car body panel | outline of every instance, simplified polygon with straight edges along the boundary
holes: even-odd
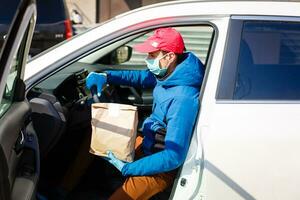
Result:
[[[177,1],[172,3],[163,3],[138,9],[119,16],[95,28],[75,37],[71,40],[55,47],[29,62],[26,69],[25,78],[30,85],[28,89],[46,77],[67,65],[76,61],[100,46],[101,47],[130,36],[132,34],[157,27],[178,24],[193,21],[197,24],[205,23],[212,25],[215,29],[216,33],[206,67],[206,72],[200,94],[201,106],[187,158],[174,185],[171,199],[299,199],[300,193],[297,188],[297,183],[300,177],[299,171],[300,163],[297,158],[300,142],[298,133],[299,127],[300,106],[298,101],[220,101],[216,99],[217,90],[227,46],[230,23],[231,17],[239,17],[245,19],[299,21],[300,2],[242,1],[189,1],[185,2]],[[170,14],[170,10],[177,10]]]
[[[204,154],[205,140],[206,134],[203,136],[202,132],[207,130],[207,126],[208,122],[203,119],[203,115],[204,116],[211,113],[211,109],[209,107],[205,106],[207,101],[206,96],[215,95],[215,92],[209,88],[209,84],[211,84],[217,81],[218,77],[217,75],[219,70],[222,63],[222,56],[213,56],[215,55],[219,55],[223,53],[225,47],[227,34],[227,29],[229,21],[229,17],[211,21],[218,27],[218,30],[223,30],[218,32],[212,47],[211,57],[208,63],[205,76],[204,85],[202,85],[202,89],[201,95],[205,94],[201,99],[200,113],[197,121],[195,127],[194,133],[191,140],[190,149],[187,156],[184,166],[183,166],[180,178],[176,184],[176,189],[173,195],[173,199],[198,199],[202,193],[199,193],[200,186],[203,174],[204,168]],[[189,180],[183,187],[181,184],[182,179]]]
[[[300,3],[294,2],[268,2],[248,1],[224,2],[220,1],[214,2],[196,2],[192,1],[181,4],[177,2],[171,3],[160,4],[160,6],[149,6],[149,8],[143,8],[132,11],[126,14],[115,17],[114,19],[104,23],[90,31],[84,33],[77,36],[73,39],[66,43],[61,44],[43,54],[30,62],[29,63],[26,68],[25,79],[33,76],[38,72],[42,71],[45,68],[72,53],[77,51],[91,43],[101,39],[103,37],[119,31],[124,28],[129,29],[133,26],[132,28],[137,28],[137,26],[145,26],[145,24],[151,24],[151,21],[155,20],[163,22],[167,20],[172,21],[172,17],[197,16],[207,18],[215,18],[232,15],[263,15],[286,16],[299,16]],[[173,13],[168,12],[168,10],[177,10]]]
[[[300,127],[298,122],[299,120],[300,105],[298,100],[294,101],[279,100],[275,101],[267,100],[260,100],[238,101],[235,100],[223,101],[216,100],[216,94],[221,70],[220,66],[214,66],[212,64],[211,68],[217,69],[214,75],[208,77],[207,83],[202,101],[202,108],[199,120],[200,127],[199,127],[203,148],[202,146],[203,153],[202,158],[204,169],[202,179],[201,194],[204,198],[211,199],[220,199],[226,197],[226,199],[299,199],[300,194],[296,186],[299,179],[299,172],[300,163],[297,158],[297,149],[299,148],[300,138],[298,131]],[[258,16],[254,17],[241,17],[245,19],[280,21],[299,22],[299,17],[277,18],[261,17]]]

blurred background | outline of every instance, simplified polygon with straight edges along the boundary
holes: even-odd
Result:
[[[37,22],[29,55],[29,58],[34,56],[53,46],[82,32],[100,23],[110,19],[124,12],[148,5],[166,1],[168,0],[36,0],[37,4]],[[0,50],[2,46],[12,20],[20,0],[0,0]]]
[[[144,6],[156,3],[168,1],[169,0],[65,0],[66,4],[71,15],[73,11],[77,11],[81,14],[82,18],[82,24],[87,25],[98,23],[105,21],[115,16],[124,12]]]

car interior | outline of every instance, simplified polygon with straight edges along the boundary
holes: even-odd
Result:
[[[37,134],[39,143],[41,168],[38,189],[38,194],[46,197],[50,199],[54,199],[58,192],[59,188],[64,187],[71,191],[67,199],[107,199],[122,183],[124,179],[117,169],[100,157],[89,153],[89,149],[91,134],[91,105],[94,101],[92,94],[85,86],[85,79],[90,72],[103,72],[107,70],[143,70],[147,68],[143,60],[147,54],[141,54],[133,51],[132,45],[142,41],[152,33],[148,31],[137,34],[113,43],[100,49],[96,49],[83,57],[51,75],[43,79],[26,93],[26,97],[29,101],[32,112],[32,118],[33,126]],[[152,94],[152,89],[143,89],[120,85],[106,85],[103,89],[99,102],[104,102],[128,104],[137,106],[139,122],[138,125],[138,132],[141,132],[142,124],[145,118],[151,114],[153,97]],[[204,42],[206,47],[196,53],[205,65],[213,38],[213,28],[206,26],[187,26],[185,27],[176,27],[182,34],[187,36],[190,43],[186,42],[186,47],[188,51],[194,51],[195,46],[194,37],[196,30],[204,32],[207,36]],[[151,198],[153,199],[168,199],[172,189],[172,186],[169,189]]]

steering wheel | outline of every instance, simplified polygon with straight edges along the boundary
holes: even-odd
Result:
[[[120,98],[116,91],[114,86],[107,86],[103,88],[101,93],[101,97],[100,98],[97,94],[97,88],[94,84],[91,88],[91,92],[92,98],[94,102],[94,103],[107,102],[114,103],[118,103],[120,102]]]

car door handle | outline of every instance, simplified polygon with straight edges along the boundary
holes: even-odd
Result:
[[[21,129],[19,133],[19,135],[15,143],[15,145],[14,149],[17,155],[21,152],[24,147],[25,141],[25,136],[23,130]]]

